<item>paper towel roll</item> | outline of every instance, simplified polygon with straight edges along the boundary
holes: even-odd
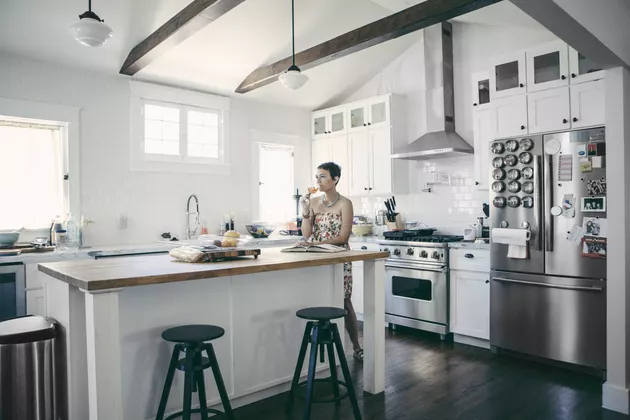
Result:
[[[493,228],[491,235],[493,243],[504,244],[508,245],[507,258],[520,259],[528,259],[528,242],[531,236],[531,231],[524,229]]]
[[[519,246],[526,246],[531,236],[531,232],[526,229],[493,228],[492,231],[492,242],[502,244],[512,245]]]

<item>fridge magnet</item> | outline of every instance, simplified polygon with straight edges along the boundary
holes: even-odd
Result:
[[[578,144],[577,147],[577,155],[580,157],[585,157],[587,154],[587,149],[586,144]]]
[[[586,158],[580,158],[579,160],[579,164],[581,173],[585,173],[592,172],[592,162],[590,158],[588,157],[584,157]]]
[[[591,258],[606,258],[607,246],[605,238],[592,238],[584,237],[582,241],[582,245],[581,256]]]
[[[571,218],[575,217],[575,199],[573,194],[565,194],[562,201],[562,216],[566,218]]]
[[[581,211],[586,212],[606,212],[606,197],[583,197],[581,205]]]
[[[590,156],[597,156],[597,144],[595,143],[589,143],[587,146],[587,155]]]
[[[589,180],[587,183],[587,194],[590,195],[602,195],[606,194],[607,190],[607,183],[605,179],[601,179],[603,180]]]
[[[595,156],[591,158],[592,168],[595,169],[599,169],[603,168],[603,157],[601,156]]]
[[[572,181],[572,177],[573,155],[559,155],[558,174],[558,181],[563,182],[567,182]]]
[[[607,238],[607,218],[583,217],[583,226],[585,230],[584,235],[588,237],[592,237]]]
[[[566,239],[571,242],[572,242],[577,246],[581,244],[582,239],[585,235],[585,231],[583,226],[574,225],[571,229],[571,231],[567,232],[567,236]]]
[[[544,150],[547,154],[552,155],[557,154],[561,149],[561,144],[559,140],[555,138],[551,138],[551,139],[546,140],[544,146]]]

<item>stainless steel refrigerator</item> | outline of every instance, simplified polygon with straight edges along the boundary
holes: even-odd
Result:
[[[491,237],[493,228],[526,229],[530,231],[525,259],[507,258],[509,245],[494,242],[491,238],[491,301],[490,342],[493,347],[599,369],[605,369],[606,353],[606,245],[608,228],[606,214],[606,172],[605,129],[599,128],[509,139],[496,140],[490,144],[492,163],[490,197],[491,202],[490,219]]]

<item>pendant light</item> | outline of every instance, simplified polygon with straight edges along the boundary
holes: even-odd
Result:
[[[93,47],[100,47],[112,36],[113,31],[109,26],[105,24],[103,20],[91,10],[91,0],[88,0],[88,11],[80,15],[79,16],[80,20],[70,25],[70,30],[75,39],[80,43],[86,46]]]
[[[288,70],[279,76],[279,79],[285,88],[292,90],[296,90],[300,88],[308,81],[308,77],[302,73],[298,66],[295,65],[295,51],[294,16],[294,0],[291,0],[292,4],[292,65],[288,69]]]

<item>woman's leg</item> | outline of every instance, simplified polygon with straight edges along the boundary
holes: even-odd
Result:
[[[358,323],[354,309],[350,298],[344,298],[344,307],[347,312],[345,318],[345,326],[350,338],[353,345],[353,350],[356,351],[361,349],[358,334]]]

